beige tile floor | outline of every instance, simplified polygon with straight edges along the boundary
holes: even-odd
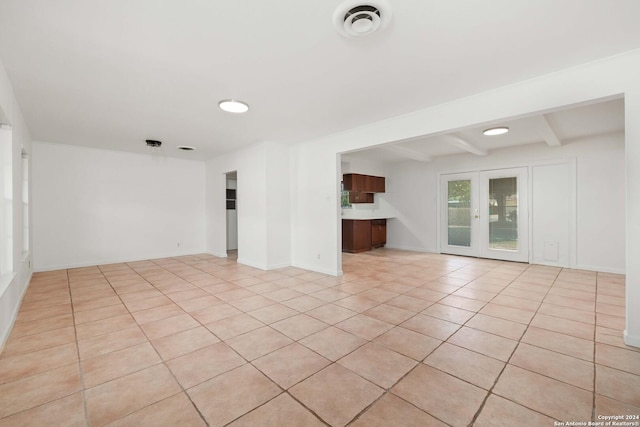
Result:
[[[337,278],[293,268],[266,272],[238,264],[234,260],[202,255],[82,268],[35,274],[8,342],[0,356],[0,426],[344,426],[503,426],[552,426],[555,421],[597,421],[598,415],[640,415],[640,350],[625,346],[621,338],[624,325],[624,276],[477,259],[381,249],[358,255],[344,255],[344,276]]]

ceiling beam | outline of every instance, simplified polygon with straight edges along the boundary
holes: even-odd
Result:
[[[450,134],[452,135],[448,135],[447,142],[452,145],[462,149],[468,152],[478,156],[484,156],[488,155],[488,150],[480,148],[475,144],[468,141],[454,134]]]
[[[538,133],[550,147],[558,147],[562,145],[562,141],[558,138],[555,132],[550,125],[548,121],[547,116],[543,114],[544,115],[536,116],[534,122]]]
[[[381,147],[381,149],[400,155],[406,158],[422,162],[429,162],[432,160],[431,156],[425,154],[416,150],[404,147],[397,145],[386,145]]]

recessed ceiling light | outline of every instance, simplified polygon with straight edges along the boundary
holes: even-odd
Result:
[[[484,130],[483,133],[484,135],[491,136],[501,135],[506,133],[510,130],[509,129],[508,127],[494,127],[496,128],[492,128]]]
[[[177,148],[181,150],[187,151],[191,151],[195,150],[195,147],[191,146],[178,146]]]
[[[243,113],[248,112],[249,108],[248,104],[237,100],[227,99],[219,102],[219,107],[223,110],[227,112],[236,113]]]

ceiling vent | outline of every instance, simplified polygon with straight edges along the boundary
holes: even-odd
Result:
[[[390,6],[386,0],[375,0],[363,2],[361,1],[348,0],[340,5],[336,10],[333,17],[334,24],[342,35],[349,37],[359,37],[367,35],[383,29],[387,26],[391,19],[391,10]]]

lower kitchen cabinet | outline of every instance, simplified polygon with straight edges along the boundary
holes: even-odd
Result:
[[[355,253],[367,251],[377,247],[383,247],[386,243],[386,219],[361,220],[342,219],[342,252]]]
[[[371,246],[374,248],[383,247],[386,243],[386,219],[376,219],[371,221]]]

